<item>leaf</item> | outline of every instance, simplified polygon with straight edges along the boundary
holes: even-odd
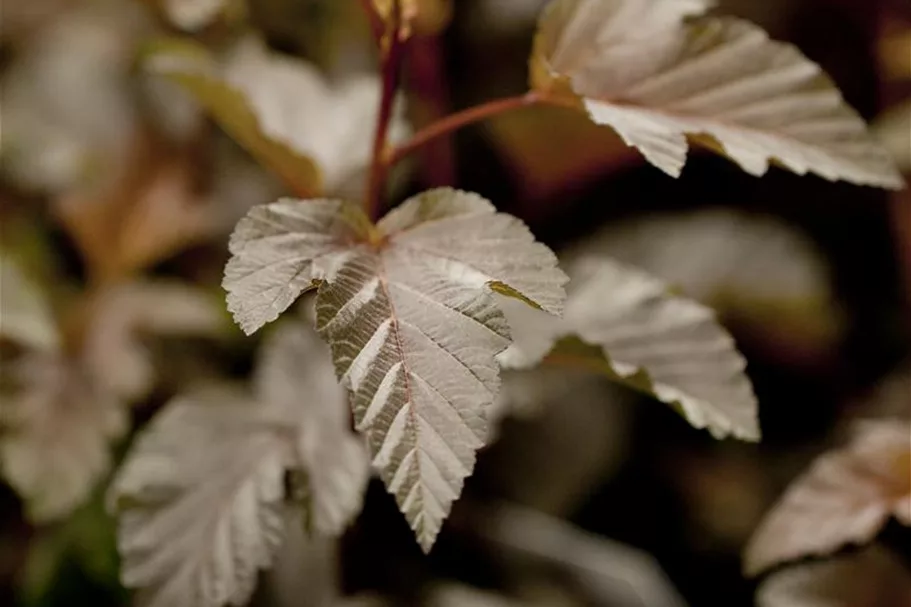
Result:
[[[527,604],[510,599],[505,596],[484,591],[465,585],[454,583],[444,583],[435,585],[425,603],[426,607],[519,607]]]
[[[0,336],[20,343],[26,346],[44,350],[56,350],[60,345],[60,336],[49,303],[36,285],[24,273],[10,256],[0,253]]]
[[[298,192],[318,192],[321,187],[321,179],[318,167],[310,157],[296,150],[286,142],[276,139],[265,133],[262,118],[243,92],[233,85],[218,78],[211,59],[203,47],[184,41],[173,41],[165,40],[148,49],[148,66],[156,73],[166,76],[186,89],[212,116],[226,132],[253,155],[259,162],[273,170]]]
[[[790,45],[770,40],[764,31],[743,20],[702,16],[710,4],[707,0],[555,0],[543,11],[532,57],[532,86],[548,94],[574,97],[594,122],[612,127],[629,145],[637,148],[648,161],[672,176],[679,176],[688,152],[687,136],[726,154],[747,172],[757,176],[766,173],[770,160],[796,173],[815,173],[829,180],[843,179],[854,183],[898,189],[903,184],[887,153],[868,135],[862,120],[844,101],[833,82],[818,67]]]
[[[483,444],[487,433],[486,414],[498,391],[498,369],[493,357],[509,345],[509,330],[492,291],[523,298],[551,313],[561,312],[565,277],[556,267],[556,258],[514,217],[496,213],[491,204],[476,195],[441,187],[410,199],[372,227],[358,206],[331,200],[296,201],[288,199],[253,209],[233,232],[224,282],[230,311],[248,334],[277,317],[303,291],[321,281],[316,302],[318,331],[331,346],[337,375],[351,394],[357,428],[368,435],[375,463],[425,549],[429,549],[474,463],[474,452]]]
[[[107,472],[110,466],[109,442],[122,436],[127,428],[127,417],[121,402],[97,386],[81,366],[52,353],[28,352],[18,359],[3,365],[3,390],[0,394],[0,466],[7,481],[25,500],[28,517],[36,522],[46,522],[63,517],[84,501],[94,486]]]
[[[521,557],[522,561],[538,568],[543,564],[556,568],[562,580],[570,579],[575,587],[584,590],[591,605],[621,605],[633,607],[685,607],[686,603],[653,556],[643,551],[581,530],[560,519],[523,507],[503,502],[485,515],[483,526],[478,530],[482,537],[493,543],[498,553]]]
[[[338,536],[360,510],[370,465],[364,445],[348,428],[343,390],[333,381],[328,354],[312,328],[293,322],[267,341],[256,373],[256,397],[225,386],[213,387],[174,399],[140,436],[121,469],[108,497],[120,520],[119,545],[124,561],[122,576],[125,585],[139,588],[143,603],[151,607],[175,605],[219,606],[225,604],[244,605],[253,592],[259,570],[269,566],[285,537],[286,524],[293,518],[320,536]],[[302,478],[307,493],[298,491]]]
[[[156,364],[141,338],[148,336],[215,336],[225,328],[222,315],[216,300],[203,291],[185,284],[158,280],[121,283],[102,291],[92,303],[94,307],[84,341],[82,357],[87,368],[102,387],[120,398],[131,400],[144,396],[153,386],[156,376]]]
[[[870,421],[859,424],[850,443],[842,449],[827,453],[818,458],[807,472],[796,480],[760,525],[745,551],[744,568],[747,575],[755,575],[777,564],[809,556],[826,555],[847,544],[870,543],[892,515],[904,525],[911,525],[911,424],[905,421],[891,420],[887,421]]]
[[[679,408],[688,421],[697,428],[707,428],[717,439],[730,435],[747,440],[759,440],[756,398],[744,370],[746,362],[737,351],[732,338],[717,322],[711,310],[694,301],[670,294],[666,284],[652,276],[601,257],[581,258],[568,268],[571,279],[565,313],[562,320],[549,319],[531,310],[510,314],[508,318],[518,338],[512,348],[499,357],[501,364],[508,367],[528,367],[541,360],[560,337],[576,335],[582,340],[562,339],[546,358],[549,363],[590,369],[655,396],[660,400]]]
[[[363,440],[350,430],[350,417],[346,393],[335,380],[330,351],[312,328],[299,322],[284,325],[265,342],[254,379],[256,393],[260,400],[282,409],[299,428],[295,446],[298,460],[291,471],[302,475],[303,491],[299,501],[305,510],[304,517],[311,530],[319,534],[333,536],[341,534],[361,510],[370,470],[368,454]]]
[[[139,603],[147,606],[196,605],[203,607],[217,607],[224,604],[243,605],[253,591],[259,569],[268,567],[282,540],[287,511],[284,501],[284,468],[292,457],[293,445],[283,437],[281,425],[242,395],[223,389],[212,389],[173,400],[136,442],[112,487],[109,501],[119,514],[119,549],[123,559],[121,579],[126,586],[140,588]]]
[[[195,31],[201,29],[217,19],[220,14],[225,10],[227,0],[164,0],[164,5],[168,18],[181,29],[187,31]]]
[[[762,583],[757,592],[757,607],[856,607],[862,605],[882,607],[905,607],[911,594],[911,579],[904,564],[895,556],[884,549],[874,546],[857,553],[822,562],[812,562],[795,566],[774,574]]]

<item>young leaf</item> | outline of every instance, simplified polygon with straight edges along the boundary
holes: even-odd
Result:
[[[796,480],[762,523],[747,547],[744,559],[744,569],[748,575],[755,575],[774,565],[808,556],[818,556],[830,553],[849,543],[863,544],[871,541],[892,515],[904,525],[911,525],[911,424],[898,420],[860,422],[852,440],[845,448],[822,455],[805,474]]]
[[[286,440],[280,424],[262,407],[257,407],[241,394],[222,389],[206,391],[174,400],[134,445],[112,489],[110,500],[119,513],[119,549],[123,558],[122,581],[126,586],[140,588],[138,602],[149,607],[168,607],[172,605],[196,605],[203,607],[245,604],[255,586],[258,570],[270,565],[275,552],[282,542],[287,507],[284,501],[284,474],[286,463],[292,459],[293,444]]]
[[[759,440],[756,399],[744,370],[746,362],[737,351],[731,337],[717,322],[711,310],[694,301],[670,294],[664,282],[644,273],[618,264],[607,258],[582,258],[568,268],[571,279],[563,320],[548,319],[532,310],[519,310],[513,305],[508,318],[518,340],[498,359],[506,367],[526,367],[539,361],[550,351],[548,359],[551,363],[586,367],[655,396],[659,399],[680,409],[689,422],[696,427],[708,429],[718,438],[730,435],[747,440]],[[583,341],[563,340],[551,351],[557,337],[577,335]]]
[[[256,375],[256,398],[222,386],[175,399],[139,438],[121,470],[109,497],[120,518],[120,549],[124,557],[123,580],[126,585],[140,588],[145,605],[245,605],[253,590],[258,570],[269,566],[284,537],[285,524],[292,519],[319,535],[338,536],[360,510],[370,465],[363,442],[349,430],[344,392],[333,379],[329,354],[311,327],[295,322],[266,341]]]
[[[543,11],[532,57],[532,85],[540,91],[576,99],[594,122],[612,127],[629,145],[637,148],[648,161],[672,176],[679,175],[687,157],[687,135],[727,155],[751,175],[763,175],[771,160],[798,174],[815,173],[829,180],[842,179],[859,184],[899,189],[903,183],[888,154],[874,142],[861,119],[844,101],[833,82],[818,67],[792,46],[770,40],[764,31],[746,21],[704,17],[709,0],[555,0]]]
[[[40,291],[9,256],[0,253],[0,336],[20,343],[25,346],[46,350],[56,350],[60,344],[60,338],[55,320],[48,302]]]
[[[821,562],[813,562],[797,565],[776,573],[764,580],[757,591],[756,601],[757,607],[855,607],[862,606],[905,607],[911,594],[911,578],[904,563],[898,558],[885,549],[874,546],[860,552]]]
[[[39,523],[61,518],[84,501],[97,481],[106,474],[110,466],[109,442],[122,436],[127,427],[127,416],[121,401],[100,388],[80,366],[53,353],[29,352],[18,359],[3,364],[0,391],[0,469],[11,486],[24,498],[29,518]]]
[[[242,328],[249,334],[278,316],[303,291],[321,281],[317,299],[317,328],[332,348],[337,375],[352,395],[356,427],[368,434],[375,463],[425,549],[429,549],[474,463],[474,453],[486,439],[486,411],[496,397],[499,381],[495,356],[509,345],[509,329],[493,291],[528,300],[553,315],[561,311],[565,278],[549,249],[537,243],[524,225],[509,215],[496,213],[492,205],[476,195],[441,187],[408,200],[373,227],[358,206],[331,200],[297,201],[288,199],[253,209],[238,225],[229,245],[233,255],[224,272],[229,308]]]

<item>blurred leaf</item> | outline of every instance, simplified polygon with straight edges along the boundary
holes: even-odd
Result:
[[[892,108],[877,118],[873,125],[874,133],[885,148],[892,156],[899,170],[906,173],[911,172],[911,99]],[[911,52],[911,43],[907,48]]]
[[[104,476],[110,466],[109,442],[122,436],[127,428],[127,416],[122,402],[99,387],[78,364],[53,353],[28,352],[10,363],[4,363],[2,371],[4,377],[3,406],[0,410],[0,466],[8,482],[25,500],[28,517],[37,523],[62,518],[84,501],[98,480]]]
[[[424,603],[426,607],[519,607],[526,604],[503,596],[461,584],[451,583],[439,585],[432,590]]]
[[[486,539],[492,542],[500,552],[522,556],[525,560],[551,564],[563,579],[570,578],[583,589],[592,604],[625,607],[685,607],[685,602],[651,555],[633,547],[585,532],[559,519],[508,503],[502,503],[486,516],[478,531]]]
[[[841,330],[842,318],[830,283],[829,272],[821,252],[804,235],[774,218],[716,208],[692,212],[643,217],[623,221],[600,230],[592,237],[576,245],[562,257],[571,262],[574,258],[593,255],[609,256],[659,276],[675,288],[717,310],[724,319],[757,328],[756,332],[772,341],[777,339],[789,345],[781,354],[795,356],[802,350],[824,352],[833,346]]]
[[[504,114],[490,121],[487,127],[494,144],[510,166],[516,176],[516,186],[521,189],[523,199],[546,199],[568,184],[581,182],[606,172],[638,163],[639,159],[616,134],[598,127],[578,113],[558,108],[536,108]]]
[[[526,226],[512,216],[497,213],[491,204],[477,195],[441,187],[410,198],[373,227],[359,207],[334,200],[286,200],[253,209],[238,225],[232,237],[224,281],[230,311],[248,334],[277,317],[299,294],[321,282],[316,302],[318,330],[331,346],[338,378],[350,390],[357,428],[368,435],[377,468],[415,532],[423,549],[428,552],[474,464],[474,452],[483,445],[487,434],[485,414],[500,386],[494,356],[509,345],[508,326],[490,290],[522,298],[552,313],[560,313],[565,278],[550,250],[535,241]]]
[[[187,157],[165,157],[166,152],[147,141],[138,141],[125,173],[103,189],[77,190],[66,193],[55,200],[55,210],[79,248],[92,274],[98,279],[109,280],[121,278],[161,260],[187,246],[212,236],[222,227],[218,210],[214,203],[197,195],[194,184],[194,168]]]
[[[623,266],[603,257],[587,257],[567,266],[571,278],[564,317],[559,320],[513,305],[507,308],[507,316],[515,337],[514,345],[498,358],[505,367],[529,367],[544,358],[549,364],[564,365],[593,371],[647,393],[679,409],[689,422],[697,428],[708,428],[717,439],[730,435],[747,440],[759,440],[756,398],[744,370],[746,364],[728,333],[718,324],[712,311],[697,302],[671,294],[663,282],[643,272]],[[578,336],[581,340],[567,339],[557,340],[567,336]]]
[[[325,347],[309,326],[290,325],[266,344],[255,397],[226,386],[208,388],[174,399],[151,423],[133,446],[110,492],[109,501],[119,518],[119,548],[124,560],[122,578],[125,585],[138,588],[141,602],[150,606],[245,604],[254,590],[259,570],[270,566],[285,537],[286,526],[298,503],[315,533],[339,535],[359,511],[368,474],[368,460],[362,444],[348,429],[343,393],[333,380]],[[304,477],[307,494],[296,491],[294,477]],[[290,374],[292,363],[304,373]]]
[[[186,40],[158,40],[146,49],[147,64],[152,70],[173,80],[185,88],[227,132],[263,164],[273,170],[297,192],[303,195],[317,193],[321,188],[321,178],[319,170],[310,156],[297,150],[286,141],[287,134],[271,132],[264,123],[265,119],[247,97],[242,87],[219,79],[213,60],[204,48]],[[294,102],[301,103],[306,99],[296,98]]]
[[[797,174],[812,172],[830,180],[843,179],[854,183],[899,189],[903,182],[886,153],[870,138],[860,117],[846,105],[831,79],[794,47],[769,40],[765,32],[746,21],[702,16],[711,3],[705,0],[627,0],[606,3],[595,0],[554,0],[543,12],[531,62],[531,84],[538,90],[577,101],[594,122],[612,127],[629,145],[638,148],[649,162],[672,176],[679,176],[688,154],[687,135],[732,159],[748,173],[759,176],[767,171],[770,159]]]
[[[892,515],[904,525],[911,525],[911,426],[904,420],[860,422],[851,442],[844,448],[823,455],[815,461],[809,471],[795,481],[761,524],[745,551],[744,568],[747,575],[755,575],[774,565],[808,556],[826,555],[849,543],[862,544],[871,542]]]
[[[182,30],[189,31],[195,31],[201,29],[216,20],[225,9],[229,0],[163,0],[164,8],[169,19]]]
[[[50,305],[36,284],[25,275],[10,255],[0,252],[0,336],[33,348],[53,351],[60,347],[60,335]]]
[[[891,554],[882,548],[872,547],[861,552],[822,562],[812,562],[795,566],[774,574],[761,584],[757,593],[757,607],[906,607],[911,593],[911,578],[905,566]]]

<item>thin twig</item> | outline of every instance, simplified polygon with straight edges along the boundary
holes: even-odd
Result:
[[[403,158],[437,138],[474,123],[512,110],[539,105],[551,105],[563,107],[576,107],[575,102],[546,95],[536,91],[531,91],[522,95],[498,99],[457,112],[427,126],[415,133],[412,138],[395,148],[388,150],[385,157],[385,164],[392,167]]]
[[[389,127],[392,116],[404,46],[404,42],[400,35],[401,17],[399,2],[395,1],[392,5],[390,18],[387,24],[386,34],[388,43],[381,51],[382,90],[373,146],[373,150],[365,205],[366,211],[373,220],[377,219],[381,209],[381,201],[384,191],[389,165],[384,161]]]

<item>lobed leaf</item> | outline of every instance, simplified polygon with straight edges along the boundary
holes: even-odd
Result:
[[[486,413],[498,392],[499,378],[494,356],[509,346],[509,329],[493,291],[518,297],[556,315],[561,310],[565,277],[556,267],[556,258],[545,246],[536,243],[524,224],[510,216],[496,213],[491,204],[476,195],[441,187],[408,200],[373,227],[356,206],[330,200],[302,201],[285,200],[253,209],[239,225],[231,240],[232,257],[227,266],[224,280],[229,306],[244,330],[251,332],[276,317],[304,290],[320,281],[316,304],[318,332],[331,345],[337,376],[351,394],[357,428],[367,434],[375,462],[424,549],[428,551],[473,465],[475,451],[483,445],[487,432]]]
[[[745,551],[744,568],[747,575],[755,575],[775,565],[808,556],[826,555],[848,544],[863,544],[871,541],[892,516],[905,525],[911,525],[911,424],[897,419],[859,423],[852,441],[845,448],[822,455],[805,474],[796,480],[760,525]]]
[[[60,346],[60,335],[49,303],[39,289],[23,272],[15,261],[7,255],[0,255],[0,336],[20,343],[26,346],[52,351]]]
[[[509,318],[518,339],[498,360],[506,367],[528,367],[547,357],[548,362],[591,369],[639,390],[644,391],[679,409],[693,426],[707,429],[718,438],[730,435],[747,440],[759,440],[756,398],[744,370],[745,362],[728,333],[718,323],[710,309],[692,300],[671,294],[663,282],[649,275],[601,257],[579,259],[568,268],[571,279],[563,321],[550,320],[532,310],[525,311],[514,308]],[[575,335],[581,340],[558,339]]]
[[[124,585],[139,588],[140,602],[148,606],[187,605],[212,606],[246,604],[253,592],[259,570],[269,566],[284,539],[286,526],[293,515],[316,536],[339,536],[361,509],[370,464],[364,444],[348,427],[344,392],[333,379],[329,355],[313,329],[301,323],[292,323],[266,341],[256,372],[256,397],[225,387],[211,388],[173,400],[138,439],[112,488],[108,498],[119,516]]]
[[[629,145],[638,149],[649,162],[672,176],[679,176],[688,152],[687,136],[727,155],[751,175],[763,175],[771,160],[798,174],[812,172],[830,180],[843,179],[854,183],[898,189],[903,183],[889,156],[867,132],[863,121],[844,101],[833,82],[817,66],[792,46],[770,40],[764,31],[745,21],[702,16],[711,3],[706,0],[554,0],[543,12],[532,58],[532,85],[539,90],[576,99],[594,122],[612,127]]]
[[[97,482],[108,472],[111,462],[109,443],[126,433],[128,420],[123,403],[101,388],[82,367],[53,353],[29,352],[17,360],[3,363],[0,396],[0,470],[8,482],[23,498],[29,518],[36,522],[47,522],[65,517],[86,499]]]

